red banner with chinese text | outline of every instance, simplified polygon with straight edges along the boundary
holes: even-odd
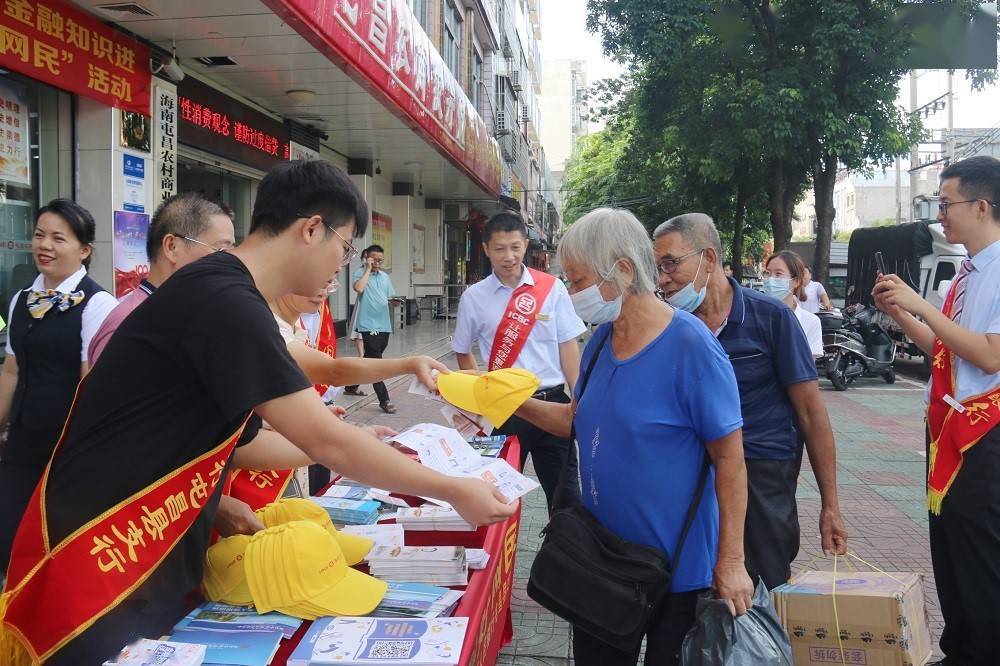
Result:
[[[0,66],[46,83],[63,90],[85,96],[110,106],[150,116],[150,49],[138,41],[103,24],[93,17],[61,0],[4,0],[0,17]]]
[[[263,0],[265,4],[360,84],[387,102],[388,108],[427,139],[490,194],[499,196],[501,177],[499,148],[477,111],[409,8],[407,0]]]

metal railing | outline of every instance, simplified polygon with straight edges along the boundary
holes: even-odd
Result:
[[[449,335],[453,332],[451,321],[456,318],[459,301],[468,285],[462,284],[432,283],[415,283],[411,285],[412,298],[418,303],[417,314],[419,319],[422,311],[427,311],[431,318],[442,318],[448,320],[447,326]],[[439,293],[426,293],[426,290],[436,289]]]

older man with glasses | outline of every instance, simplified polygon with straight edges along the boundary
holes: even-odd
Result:
[[[816,369],[806,338],[793,312],[780,301],[739,285],[734,278],[723,275],[721,239],[710,216],[698,213],[677,216],[661,224],[653,233],[661,293],[671,305],[695,314],[716,337],[728,355],[737,378],[743,419],[743,439],[749,489],[745,533],[746,566],[752,576],[761,578],[769,589],[786,582],[790,575],[790,566],[799,551],[799,524],[795,497],[804,441],[821,496],[819,529],[824,552],[846,553],[847,533],[839,507],[836,480],[836,449],[828,415],[818,387]]]

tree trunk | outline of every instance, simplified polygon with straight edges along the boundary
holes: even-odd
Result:
[[[745,223],[747,208],[747,194],[745,184],[745,177],[741,175],[738,185],[736,198],[733,234],[730,256],[733,274],[737,281],[741,281],[743,276],[745,235]],[[745,168],[741,170],[741,174],[745,174]]]
[[[771,161],[769,165],[770,179],[770,216],[775,252],[788,248],[792,235],[792,210],[798,194],[798,187],[793,185],[790,181],[786,163],[782,160],[776,159]]]
[[[816,219],[816,235],[814,261],[812,269],[813,279],[822,284],[827,284],[829,276],[829,266],[832,237],[832,228],[836,213],[836,209],[833,203],[837,172],[837,157],[827,154],[813,166],[813,176]]]

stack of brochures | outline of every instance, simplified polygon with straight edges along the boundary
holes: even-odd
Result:
[[[327,497],[312,497],[311,499],[326,510],[334,524],[341,525],[367,525],[376,523],[379,516],[380,502],[372,500],[356,500]]]
[[[485,569],[489,561],[490,557],[489,553],[482,549],[472,549],[466,548],[466,557],[470,570],[478,570]]]
[[[182,619],[175,627],[169,641],[204,646],[205,652],[204,663],[228,666],[265,666],[270,663],[279,646],[281,640],[291,638],[302,623],[300,619],[274,612],[259,615],[253,607],[237,606],[207,601]]]
[[[410,508],[399,508],[396,513],[396,522],[406,530],[421,531],[475,531],[476,527],[467,522],[452,508],[426,504],[420,507]]]
[[[379,524],[375,525],[348,525],[340,529],[340,533],[351,534],[367,538],[373,540],[373,547],[386,547],[390,549],[404,545],[404,530],[402,526],[398,524]]]
[[[346,666],[363,666],[369,664],[380,664],[390,666],[454,666],[459,663],[469,618],[407,619],[356,618],[322,618],[313,624],[287,662],[288,666],[320,666],[331,664]]]
[[[332,485],[323,493],[322,497],[357,500],[366,500],[371,499],[368,488],[354,485]]]
[[[456,546],[419,547],[415,546],[403,546],[394,548],[378,547],[369,552],[368,559],[371,575],[390,582],[414,582],[445,586],[465,586],[468,580],[468,566],[464,547]]]
[[[145,666],[153,664],[160,666],[202,666],[205,656],[205,646],[143,639],[123,649],[119,655],[112,661],[105,661],[103,666]]]
[[[459,591],[437,586],[418,583],[389,582],[388,590],[379,605],[370,615],[374,617],[396,617],[433,618],[451,615],[464,593]]]

